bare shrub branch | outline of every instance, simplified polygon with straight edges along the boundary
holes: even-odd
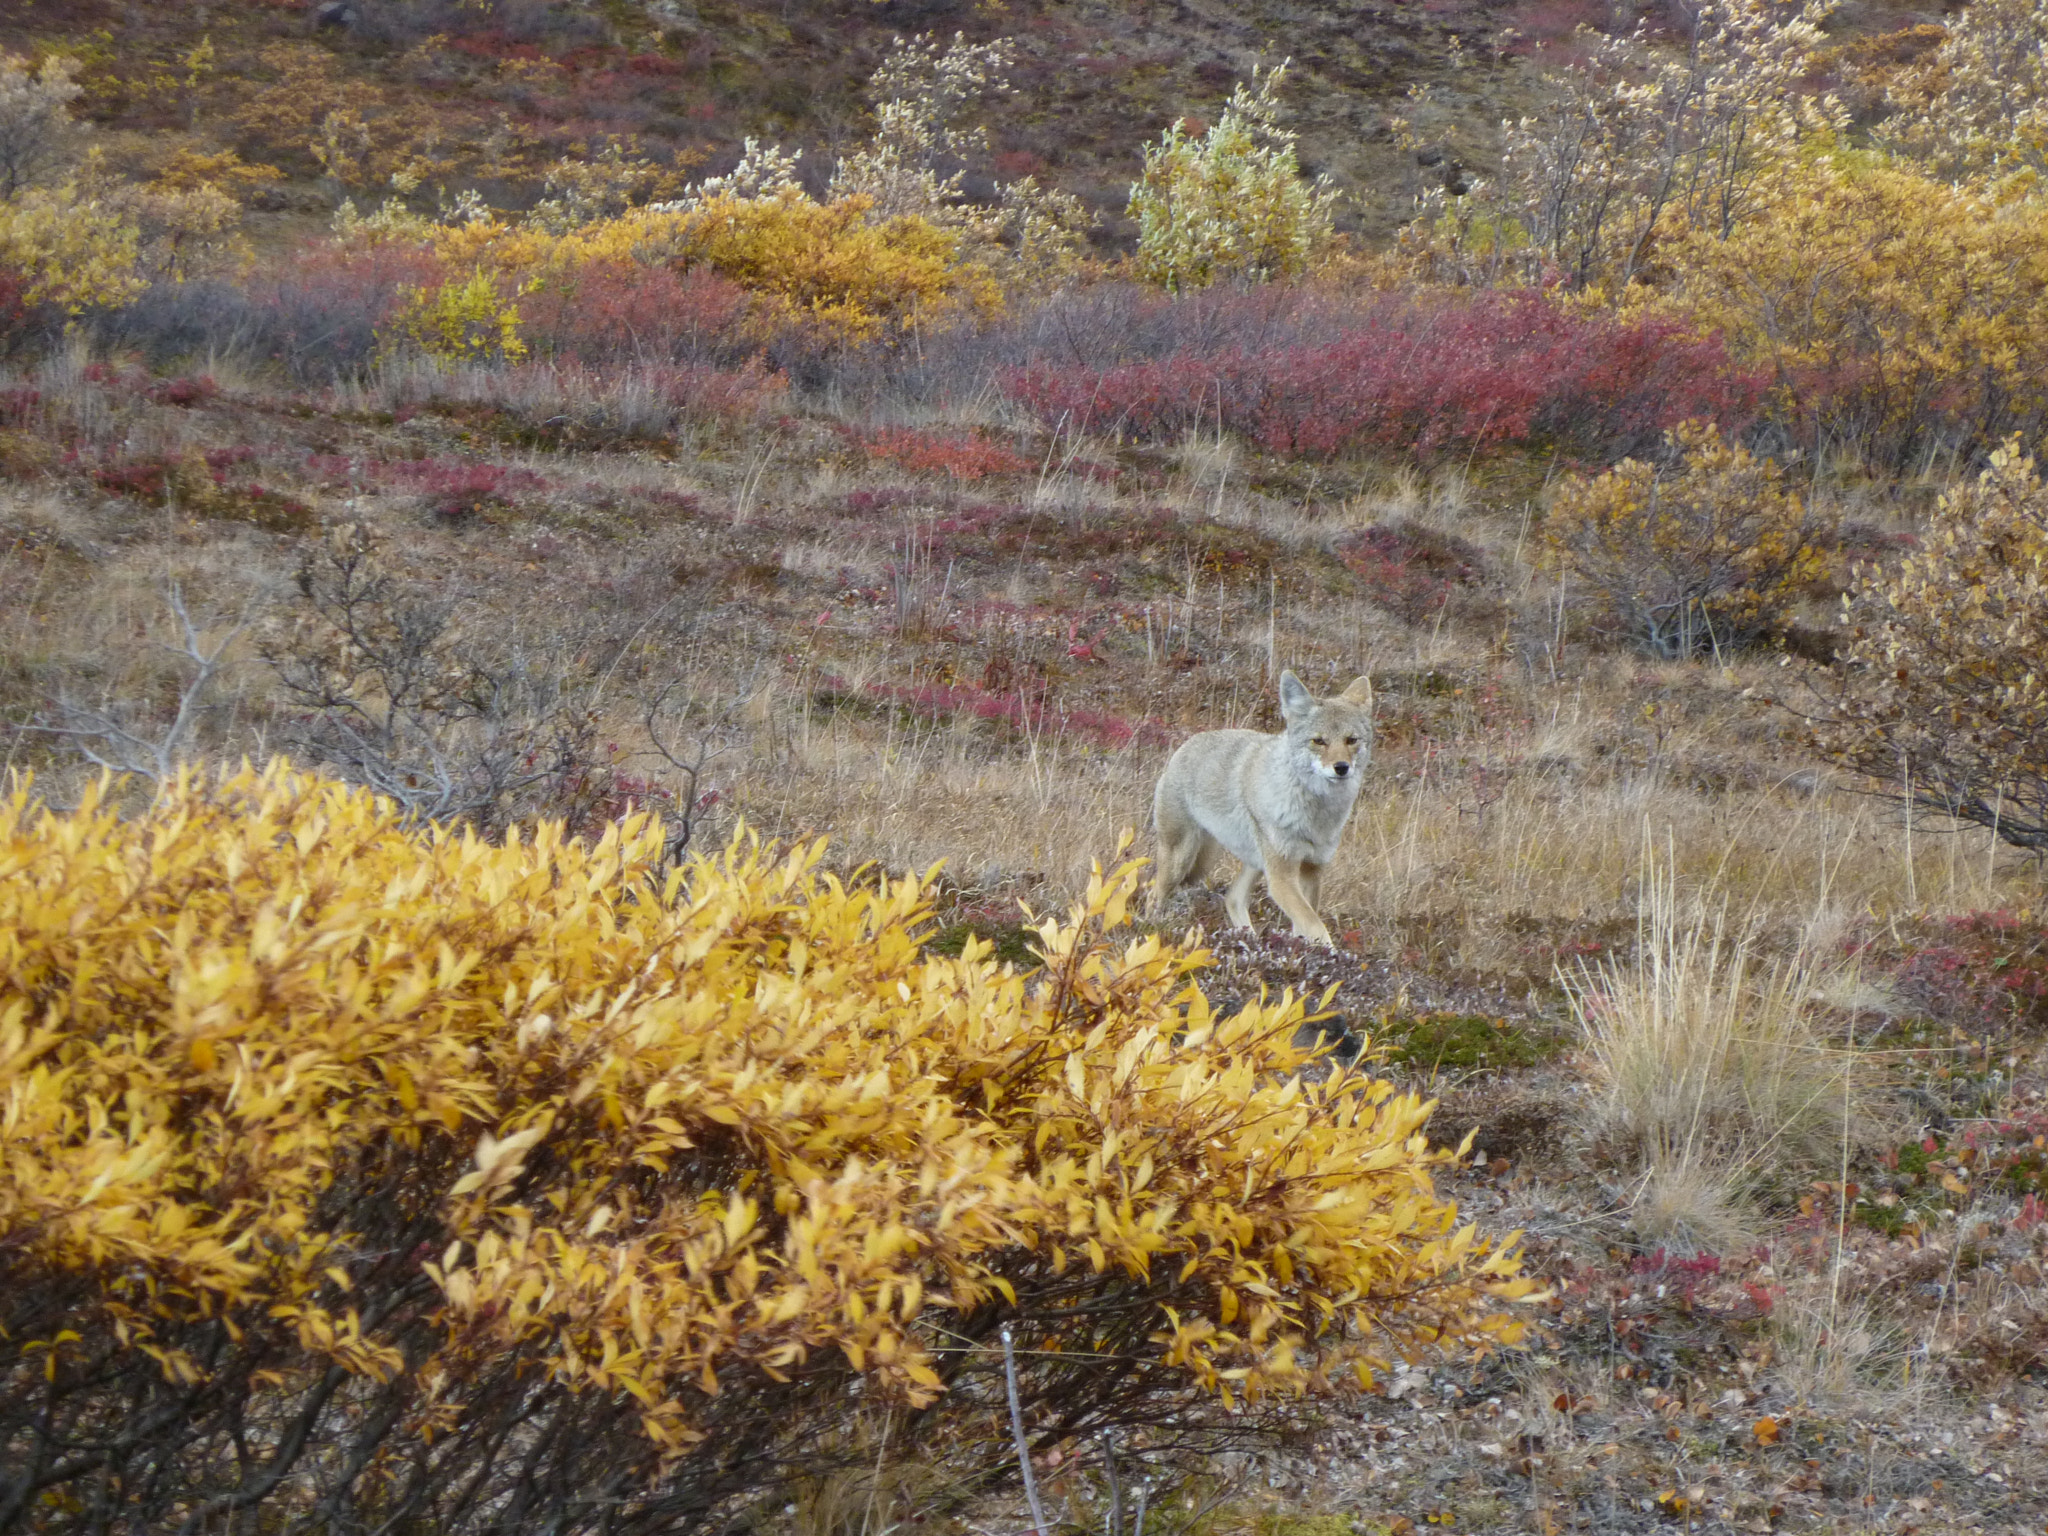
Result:
[[[67,741],[88,763],[117,774],[140,776],[160,785],[174,777],[180,765],[195,756],[201,718],[218,706],[209,700],[226,665],[224,655],[246,626],[238,623],[210,644],[192,618],[179,585],[171,582],[166,593],[166,606],[179,627],[179,643],[165,647],[184,674],[169,722],[152,719],[142,701],[108,698],[97,704],[82,703],[64,689],[46,713],[27,723],[30,731]]]
[[[451,601],[410,591],[378,565],[370,538],[359,528],[346,528],[303,562],[297,580],[304,607],[296,623],[266,639],[262,652],[302,714],[284,732],[290,748],[396,801],[412,819],[471,822],[492,834],[549,802],[551,790],[584,778],[595,746],[596,720],[559,662],[512,646],[493,655],[456,629]]]

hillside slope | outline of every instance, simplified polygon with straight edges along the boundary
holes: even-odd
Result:
[[[628,135],[655,161],[699,174],[726,169],[748,135],[806,149],[809,174],[821,183],[836,152],[865,134],[862,86],[895,37],[922,31],[1015,42],[1014,94],[988,117],[995,159],[971,174],[1034,175],[1077,194],[1105,220],[1097,236],[1110,249],[1124,243],[1123,203],[1143,145],[1178,117],[1208,117],[1256,63],[1295,60],[1287,93],[1307,170],[1329,174],[1350,197],[1345,224],[1376,236],[1390,231],[1423,173],[1396,148],[1387,120],[1415,84],[1444,85],[1453,156],[1484,159],[1487,125],[1520,108],[1532,86],[1518,58],[1499,49],[1503,27],[1568,30],[1579,9],[1535,16],[1474,0],[1395,3],[1185,0],[1019,0],[1003,5],[705,0],[698,4],[547,4],[534,0],[356,0],[351,25],[319,25],[314,5],[246,0],[200,5],[143,5],[113,0],[9,0],[0,7],[0,48],[32,54],[58,49],[80,57],[87,113],[120,170],[150,169],[180,144],[207,151],[227,147],[290,178],[266,194],[270,209],[307,218],[332,208],[340,195],[382,196],[394,168],[418,174],[425,188],[478,185],[499,205],[531,204],[545,164],[576,146]],[[315,153],[336,113],[343,165]]]

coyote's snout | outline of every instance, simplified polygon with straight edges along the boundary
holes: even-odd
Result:
[[[1357,797],[1360,773],[1370,757],[1372,692],[1369,679],[1361,676],[1336,697],[1315,698],[1290,670],[1279,679],[1284,730],[1275,736],[1237,728],[1194,735],[1174,753],[1158,781],[1153,804],[1159,859],[1149,907],[1154,913],[1172,890],[1205,876],[1218,851],[1228,851],[1244,866],[1225,894],[1226,911],[1232,925],[1250,927],[1248,900],[1254,878],[1263,871],[1273,900],[1290,918],[1295,934],[1328,945],[1331,935],[1315,909],[1322,872],[1332,858]]]

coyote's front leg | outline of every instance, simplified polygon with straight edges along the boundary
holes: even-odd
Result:
[[[1307,862],[1287,859],[1263,844],[1261,849],[1269,891],[1276,903],[1290,919],[1296,935],[1327,947],[1334,947],[1330,932],[1315,910],[1310,897],[1304,889],[1304,875],[1309,886],[1319,885],[1320,867]]]

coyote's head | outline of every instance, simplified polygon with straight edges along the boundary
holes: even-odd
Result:
[[[1340,694],[1326,698],[1314,697],[1291,671],[1285,671],[1280,678],[1280,697],[1286,737],[1293,752],[1321,778],[1335,782],[1354,782],[1370,758],[1372,738],[1372,690],[1369,678],[1360,676]]]

